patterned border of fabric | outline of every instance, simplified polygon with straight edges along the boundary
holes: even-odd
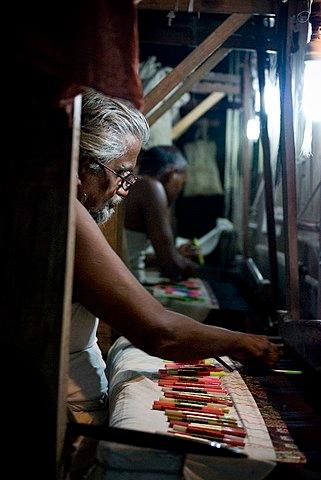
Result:
[[[257,378],[245,375],[243,376],[244,380],[250,389],[252,394],[263,417],[275,450],[276,460],[283,463],[306,463],[306,457],[299,449],[292,438],[285,423],[282,419],[280,414],[273,407],[264,389]]]
[[[234,408],[247,433],[246,440],[245,452],[252,458],[263,460],[276,461],[276,455],[265,423],[257,404],[242,377],[236,369],[222,378],[222,383],[227,389],[233,401]],[[228,363],[228,357],[223,357],[227,361]],[[233,414],[233,408],[230,413]]]

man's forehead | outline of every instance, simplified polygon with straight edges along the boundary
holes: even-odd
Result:
[[[131,169],[136,165],[137,157],[133,154],[125,154],[125,155],[116,159],[112,162],[115,168],[126,169]]]
[[[134,158],[117,158],[113,163],[115,169],[119,169],[128,170],[132,169],[135,165],[136,163],[136,159]]]

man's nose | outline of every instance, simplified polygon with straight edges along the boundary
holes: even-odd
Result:
[[[129,190],[127,190],[123,189],[122,185],[120,185],[117,190],[117,193],[120,197],[125,198],[126,198],[129,192]]]

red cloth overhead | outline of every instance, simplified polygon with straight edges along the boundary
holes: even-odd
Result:
[[[47,86],[47,94],[55,100],[69,98],[81,92],[84,87],[90,86],[108,95],[131,100],[137,107],[141,107],[142,99],[142,90],[138,72],[138,39],[135,7],[132,0],[56,0],[51,2],[23,2],[23,5],[17,5],[14,13],[15,41],[15,71],[21,74],[14,81],[18,83],[26,80],[29,87],[28,77],[40,74]]]

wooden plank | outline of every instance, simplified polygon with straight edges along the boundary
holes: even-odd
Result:
[[[118,207],[116,207],[116,210],[113,216],[105,223],[99,226],[106,239],[111,246],[116,252],[118,247],[117,236],[118,214]]]
[[[222,99],[225,95],[225,93],[218,92],[214,92],[204,100],[196,107],[183,118],[173,127],[172,132],[172,137],[174,141],[181,136],[193,123],[205,113]]]
[[[317,318],[321,320],[321,213],[320,211],[319,228],[319,253],[318,274],[318,283],[317,302]],[[320,206],[321,204],[321,188],[320,191],[319,198]]]
[[[285,240],[284,244],[285,250],[286,284],[287,304],[291,317],[297,321],[299,318],[299,277],[298,273],[297,220],[296,178],[295,161],[295,150],[293,122],[292,88],[291,53],[295,16],[295,6],[293,3],[281,4],[286,14],[284,24],[281,29],[284,33],[284,38],[280,39],[280,82],[281,125],[280,126],[280,152],[282,167],[282,190]]]
[[[199,43],[196,40],[192,29],[187,27],[185,30],[162,27],[155,25],[147,29],[143,21],[139,37],[140,45],[147,45],[151,44],[161,46],[166,48],[166,46],[196,48]],[[221,45],[225,48],[231,48],[237,50],[251,50],[255,51],[259,47],[265,50],[276,52],[277,48],[275,36],[265,37],[257,30],[256,34],[233,34]],[[207,36],[212,32],[208,31]]]
[[[193,93],[200,94],[208,94],[214,92],[214,91],[219,92],[223,92],[226,94],[240,94],[240,85],[237,85],[229,83],[205,82],[200,82],[198,83],[192,87],[190,91]]]
[[[17,111],[24,111],[27,119],[19,132],[19,148],[12,149],[10,162],[3,162],[2,175],[7,180],[0,183],[1,197],[10,200],[10,209],[6,201],[1,203],[1,218],[3,229],[0,248],[2,274],[4,278],[0,310],[3,353],[6,359],[2,382],[10,396],[10,429],[5,435],[8,447],[17,462],[17,439],[25,439],[20,446],[18,464],[13,464],[18,478],[23,469],[23,475],[35,479],[57,480],[60,476],[61,441],[64,434],[65,408],[64,389],[62,382],[63,370],[66,366],[68,337],[63,337],[68,326],[70,291],[72,237],[71,224],[70,192],[74,191],[75,171],[71,168],[72,134],[65,111],[45,102],[38,92],[37,85],[12,98],[5,112],[8,138],[17,141],[13,118]]]
[[[192,93],[207,94],[214,92],[212,91],[223,92],[229,94],[240,94],[240,79],[239,75],[235,75],[222,73],[218,72],[209,72],[196,84],[192,87],[191,91]]]
[[[267,220],[268,244],[269,257],[270,275],[274,307],[277,307],[278,297],[278,275],[277,252],[276,231],[275,227],[274,204],[274,198],[273,179],[271,165],[271,153],[268,129],[268,119],[266,111],[264,92],[265,90],[265,64],[266,52],[258,50],[257,54],[258,64],[258,75],[260,95],[260,118],[261,140],[263,155],[264,187],[265,193],[265,204]]]
[[[318,294],[317,301],[317,318],[321,320],[321,211],[320,209],[319,224],[319,252],[318,275],[318,289],[317,296]],[[314,131],[313,130],[312,137],[312,151],[315,152],[319,151],[320,153],[321,145],[320,134],[318,134],[319,130],[319,128],[315,128],[317,135],[313,135]],[[318,194],[319,201],[319,205],[321,205],[321,188],[319,188],[319,196]]]
[[[151,44],[160,45],[166,48],[166,46],[181,46],[185,47],[196,48],[198,44],[196,43],[195,36],[191,28],[182,31],[181,29],[175,30],[171,27],[169,30],[155,25],[152,29],[141,27],[140,34],[140,45]],[[221,45],[225,48],[239,50],[256,50],[258,46],[266,50],[276,52],[277,48],[274,36],[270,37],[264,37],[262,33],[259,32],[255,35],[246,34],[242,35],[236,34],[231,36]]]
[[[73,105],[73,121],[70,178],[70,184],[68,226],[68,232],[66,244],[66,261],[65,284],[65,290],[63,308],[63,315],[60,355],[58,410],[57,433],[57,462],[58,478],[64,478],[65,461],[66,461],[65,455],[68,455],[65,449],[69,447],[65,444],[66,428],[66,409],[67,387],[67,381],[69,365],[69,353],[70,349],[69,342],[71,311],[75,245],[75,199],[77,195],[77,188],[76,175],[73,173],[78,171],[78,167],[81,124],[81,113],[82,97],[79,95],[74,98]]]
[[[144,110],[145,115],[149,112],[177,86],[181,82],[189,75],[212,54],[216,50],[219,48],[226,39],[249,19],[250,15],[233,14],[226,19],[223,23],[192,52],[150,92],[146,96]]]
[[[249,63],[251,54],[247,53],[244,60],[243,75],[243,111],[242,152],[242,178],[243,192],[242,215],[242,231],[243,253],[244,258],[246,259],[250,256],[249,247],[249,230],[248,226],[249,222],[250,192],[250,181],[251,171],[252,151],[251,144],[246,135],[247,122],[252,117],[251,104],[251,77]]]
[[[320,195],[321,187],[321,181],[319,181],[317,185],[312,191],[312,192],[302,208],[299,212],[297,218],[298,222],[302,217],[303,215],[311,204],[316,194],[319,193]]]
[[[189,76],[185,80],[179,88],[172,93],[172,95],[164,100],[154,112],[152,112],[150,116],[147,116],[147,119],[150,126],[158,120],[176,101],[180,99],[183,94],[190,90],[190,89],[204,74],[208,72],[222,61],[228,54],[231,50],[221,48],[216,51],[197,69]]]
[[[111,246],[117,254],[118,256],[122,257],[122,237],[124,218],[124,204],[120,204],[116,206],[114,215],[106,222],[99,226],[106,239]]]
[[[208,82],[225,83],[229,83],[235,85],[240,85],[240,76],[235,74],[226,73],[218,72],[210,72],[206,74],[205,74],[203,78],[204,82]]]
[[[235,13],[258,14],[275,14],[277,11],[277,2],[274,0],[234,0],[233,2],[226,0],[217,0],[213,1],[205,0],[194,0],[193,5],[193,11],[197,12],[230,14]],[[189,0],[181,0],[177,2],[173,0],[141,0],[138,6],[139,9],[154,10],[164,10],[168,11],[172,10],[186,12],[188,9],[190,2]]]

